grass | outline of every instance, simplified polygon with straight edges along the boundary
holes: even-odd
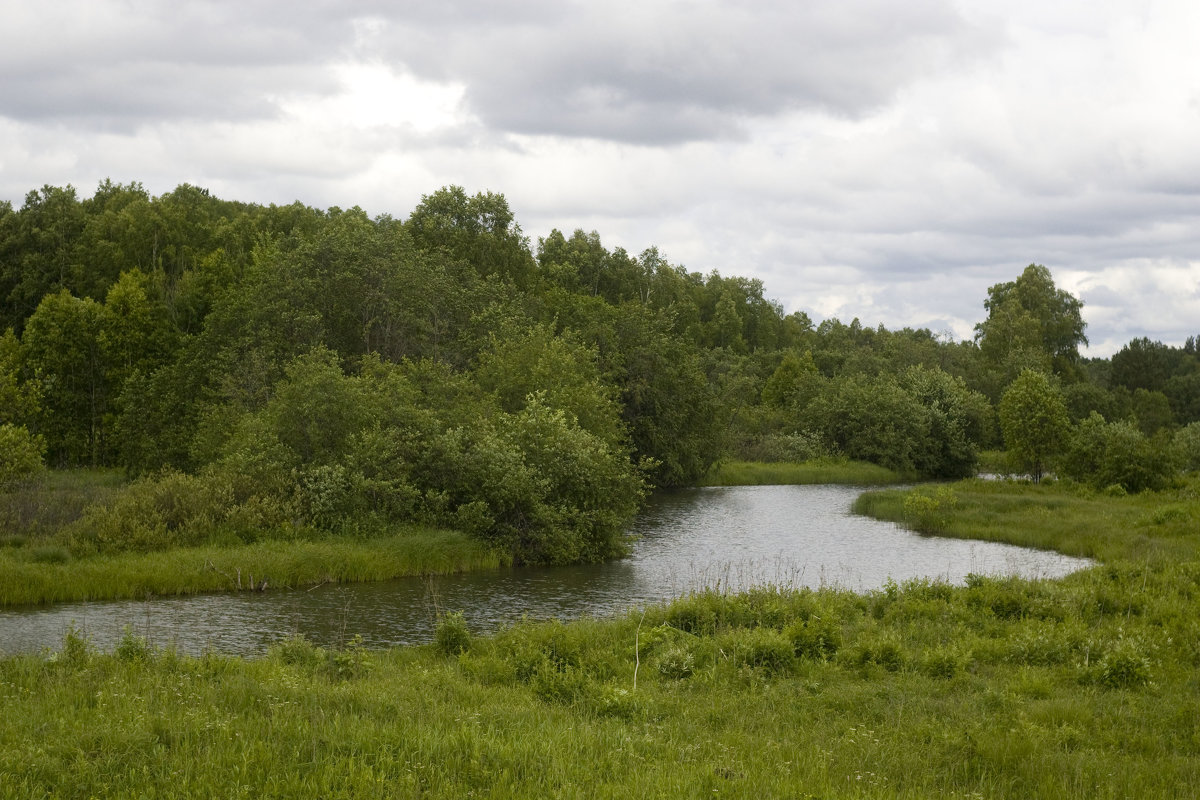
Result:
[[[1200,551],[1200,486],[1195,478],[1188,484],[1169,490],[1116,498],[1078,485],[978,480],[963,481],[941,490],[948,501],[924,514],[913,514],[912,495],[937,496],[931,489],[876,491],[860,496],[854,506],[855,512],[898,522],[928,533],[947,532],[958,538],[998,541],[1096,559],[1108,563],[1127,562],[1161,565],[1196,559]]]
[[[870,463],[845,460],[820,459],[806,462],[779,462],[725,461],[718,464],[698,483],[702,486],[778,485],[841,484],[868,486],[883,485],[900,482],[906,478],[891,470]]]
[[[700,593],[615,619],[555,623],[521,622],[488,638],[465,635],[459,618],[448,617],[439,644],[379,651],[321,649],[301,640],[284,641],[263,658],[185,657],[129,637],[108,655],[69,633],[58,653],[0,659],[0,797],[415,797],[1192,798],[1200,775],[1200,478],[1167,492],[1118,498],[1061,484],[1037,486],[976,481],[867,495],[859,509],[945,533],[1014,541],[1097,558],[1101,564],[1053,582],[972,576],[964,587],[918,579],[863,595],[843,591],[760,589],[737,595]]]
[[[96,653],[72,635],[56,655],[0,660],[0,797],[296,797],[730,797],[1045,798],[1189,797],[1200,778],[1200,705],[1195,674],[1200,658],[1196,566],[1151,572],[1093,570],[1057,583],[980,579],[961,589],[919,580],[864,596],[844,592],[759,590],[740,595],[701,594],[609,621],[522,624],[447,652],[433,645],[384,651],[324,650],[297,639],[278,644],[266,658],[183,657],[128,638],[111,654]]]
[[[30,541],[49,537],[79,518],[88,506],[110,501],[126,483],[123,472],[113,469],[46,470],[38,479],[7,488],[0,495],[0,546],[14,546]]]
[[[257,589],[298,587],[326,582],[356,582],[494,568],[509,562],[504,556],[464,533],[404,524],[366,535],[314,535],[291,540],[263,540],[246,544],[230,533],[222,542],[188,546],[158,546],[147,552],[135,550],[107,550],[75,541],[86,508],[115,501],[127,483],[119,470],[83,470],[50,471],[36,482],[12,488],[0,495],[0,608],[70,601],[124,599]]]
[[[243,590],[255,588],[290,588],[329,582],[339,583],[384,580],[398,577],[497,568],[504,563],[500,555],[477,540],[457,532],[413,527],[393,535],[366,539],[345,538],[295,542],[267,541],[237,546],[178,548],[159,552],[113,554],[74,559],[64,550],[33,547],[0,551],[0,607],[84,600],[102,600]],[[46,552],[57,555],[47,561]]]

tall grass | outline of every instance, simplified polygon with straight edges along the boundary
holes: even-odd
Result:
[[[64,527],[76,521],[88,507],[110,501],[126,483],[123,472],[112,469],[47,470],[34,479],[0,490],[0,545],[14,545],[52,536]]]
[[[1150,570],[1099,568],[1054,583],[982,578],[963,588],[916,580],[864,596],[830,590],[757,590],[737,596],[703,593],[613,620],[518,624],[492,637],[470,639],[455,647],[323,650],[300,640],[284,641],[263,658],[184,657],[129,638],[106,656],[70,635],[58,654],[0,660],[0,797],[76,796],[435,797],[947,797],[1042,798],[1191,797],[1200,780],[1200,710],[1194,676],[1200,662],[1197,566]]]
[[[1004,542],[1110,562],[1171,563],[1195,559],[1200,551],[1200,483],[1194,477],[1191,482],[1166,490],[1117,498],[1080,485],[1045,483],[1039,485],[1006,481],[972,480],[955,483],[949,491],[954,500],[927,517],[913,514],[912,496],[933,494],[927,489],[877,491],[860,495],[853,507],[856,513],[899,522],[928,533],[943,533],[962,538]]]
[[[772,485],[844,484],[867,486],[882,485],[901,482],[905,477],[893,471],[871,463],[832,459],[819,459],[805,462],[775,462],[729,461],[718,463],[698,484],[702,486]]]
[[[46,560],[44,548],[0,549],[0,607],[80,600],[101,600],[263,588],[297,587],[325,582],[351,582],[381,580],[412,575],[439,574],[499,567],[505,558],[476,539],[457,532],[413,527],[388,536],[366,539],[344,538],[294,542],[266,541],[246,545],[181,548],[149,553],[125,553],[73,559],[63,550],[60,558]]]

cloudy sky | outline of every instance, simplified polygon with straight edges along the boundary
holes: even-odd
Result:
[[[690,270],[759,277],[787,310],[893,328],[910,325],[969,338],[989,285],[1014,278],[1032,261],[1049,266],[1058,284],[1081,297],[1093,355],[1109,355],[1136,335],[1178,344],[1200,330],[1200,8],[1196,0],[792,0],[611,0],[607,2],[448,0],[374,1],[0,0],[0,197],[19,207],[30,188],[71,183],[86,197],[102,179],[142,182],[156,196],[188,181],[231,200],[361,207],[403,218],[427,194],[446,184],[503,192],[533,242],[554,228],[597,230],[606,244],[638,252],[651,245]]]

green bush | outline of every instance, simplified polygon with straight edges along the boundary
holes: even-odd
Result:
[[[866,635],[845,651],[838,660],[844,660],[848,665],[863,668],[873,665],[879,666],[890,672],[896,672],[903,668],[907,661],[901,643],[891,634]]]
[[[915,489],[907,493],[903,502],[903,509],[906,524],[914,530],[926,533],[942,533],[946,528],[950,512],[957,506],[958,500],[953,490],[948,487],[942,486],[932,491],[921,489]]]
[[[35,477],[44,470],[45,441],[40,435],[32,434],[24,427],[5,423],[0,426],[0,488]]]
[[[1178,455],[1182,469],[1193,472],[1200,471],[1200,422],[1194,422],[1176,431],[1174,438],[1174,447]]]
[[[941,679],[948,679],[953,677],[964,669],[967,659],[957,647],[940,646],[925,652],[920,661],[920,668],[922,672],[930,677]]]
[[[1105,491],[1118,487],[1131,493],[1164,488],[1179,467],[1175,454],[1179,446],[1171,447],[1165,434],[1149,438],[1131,421],[1107,422],[1094,412],[1076,427],[1067,450],[1060,464],[1061,472],[1068,477]]]
[[[781,633],[767,628],[743,628],[733,630],[717,642],[732,658],[735,664],[758,669],[768,674],[778,673],[787,669],[794,663],[795,655],[792,642]]]
[[[840,628],[832,620],[815,616],[805,620],[798,620],[787,627],[784,631],[784,635],[791,643],[796,656],[803,659],[826,660],[832,657],[840,648],[842,640]]]
[[[1128,689],[1144,687],[1151,682],[1152,663],[1143,642],[1134,639],[1122,638],[1103,657],[1100,663],[1099,678],[1101,685],[1111,689]]]
[[[446,656],[455,656],[467,651],[471,644],[471,635],[462,612],[452,612],[441,616],[436,627],[434,640],[436,648]]]
[[[691,677],[696,667],[696,656],[692,649],[684,643],[671,644],[658,655],[658,671],[663,677],[674,680],[679,680]]]

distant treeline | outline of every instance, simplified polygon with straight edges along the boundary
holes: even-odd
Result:
[[[1087,483],[1133,491],[1161,483],[1200,456],[1200,362],[1194,337],[1181,348],[1137,338],[1111,359],[1084,359],[1082,305],[1036,264],[989,290],[974,341],[957,341],[927,330],[871,328],[782,312],[758,280],[690,272],[650,248],[636,255],[604,247],[598,233],[552,231],[532,245],[501,195],[444,188],[426,196],[404,221],[351,209],[259,205],[222,200],[187,184],[154,198],[139,184],[104,183],[85,200],[71,186],[29,192],[22,207],[0,206],[0,479],[11,481],[50,467],[120,465],[137,477],[121,502],[95,511],[86,526],[96,548],[135,549],[224,537],[305,536],[315,532],[371,532],[403,519],[474,532],[532,562],[601,559],[621,552],[622,528],[649,487],[692,484],[724,457],[772,461],[851,457],[917,476],[950,478],[973,473],[979,449],[1008,447],[1016,468],[1039,474],[1048,467]]]

